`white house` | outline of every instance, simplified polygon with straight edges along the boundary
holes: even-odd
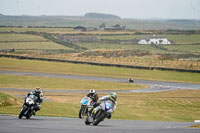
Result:
[[[145,38],[138,41],[138,44],[158,44],[156,45],[161,44],[171,44],[171,43],[167,38],[161,37],[148,37],[150,38]]]

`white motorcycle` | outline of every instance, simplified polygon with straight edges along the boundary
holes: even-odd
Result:
[[[99,106],[94,109],[95,110],[97,110],[93,112],[95,112],[92,116],[90,115],[89,114],[85,121],[85,124],[88,125],[92,123],[94,124],[92,125],[97,125],[106,118],[108,118],[112,115],[110,114],[113,113],[113,104],[112,102],[107,100],[108,101],[103,101]]]
[[[21,111],[19,115],[19,119],[20,119],[24,116],[28,119],[33,115],[35,104],[36,99],[35,95],[29,95],[29,97],[27,97],[26,96],[25,101],[22,107]]]
[[[79,118],[84,118],[82,117],[87,116],[88,112],[88,109],[89,111],[92,107],[92,103],[93,103],[91,99],[92,98],[87,97],[86,95],[80,102],[81,103],[81,107],[79,113]]]

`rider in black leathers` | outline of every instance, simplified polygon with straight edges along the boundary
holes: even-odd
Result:
[[[40,87],[37,87],[34,89],[35,90],[30,92],[25,96],[28,97],[31,95],[35,95],[36,99],[35,104],[33,115],[35,115],[35,112],[41,109],[41,104],[43,101],[43,95],[42,91]]]
[[[91,89],[87,95],[87,97],[90,97],[92,99],[93,103],[97,102],[99,97],[95,90],[93,89]]]

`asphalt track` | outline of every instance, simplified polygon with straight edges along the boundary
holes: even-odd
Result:
[[[134,84],[143,84],[148,85],[151,87],[147,89],[133,90],[116,90],[116,92],[126,93],[129,92],[127,93],[133,92],[131,93],[144,92],[158,92],[165,91],[176,90],[180,89],[183,90],[188,89],[186,90],[193,89],[200,89],[200,84],[183,83],[175,82],[158,81],[152,80],[134,80]],[[88,80],[92,80],[108,82],[115,82],[128,83],[128,79],[126,78],[122,78],[104,77],[90,76],[80,75],[62,74],[41,73],[32,72],[28,72],[10,71],[0,70],[0,74],[9,74],[13,75],[30,76],[46,77],[63,78],[73,79]],[[87,93],[87,91],[81,90],[45,90],[43,91],[50,92],[55,92],[74,93]],[[0,90],[15,91],[15,90],[20,91],[27,91],[27,89],[4,88],[0,88]],[[109,90],[107,90],[102,91],[98,91],[98,93],[105,93],[109,92]]]
[[[0,115],[0,133],[199,133],[200,129],[191,128],[189,127],[193,125],[196,123],[190,122],[167,122],[151,121],[147,121],[125,120],[106,120],[102,122],[97,126],[91,126],[93,125],[88,126],[84,124],[84,119],[69,118],[55,117],[32,117],[32,118],[28,120],[24,118],[20,120],[17,116],[8,116]]]

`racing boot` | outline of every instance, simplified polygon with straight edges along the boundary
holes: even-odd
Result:
[[[108,119],[111,119],[111,115],[112,117],[111,113],[108,113],[107,116]]]
[[[94,107],[93,107],[88,111],[89,115],[90,117],[93,111]]]
[[[33,114],[35,117],[36,113],[35,110],[33,110]]]

